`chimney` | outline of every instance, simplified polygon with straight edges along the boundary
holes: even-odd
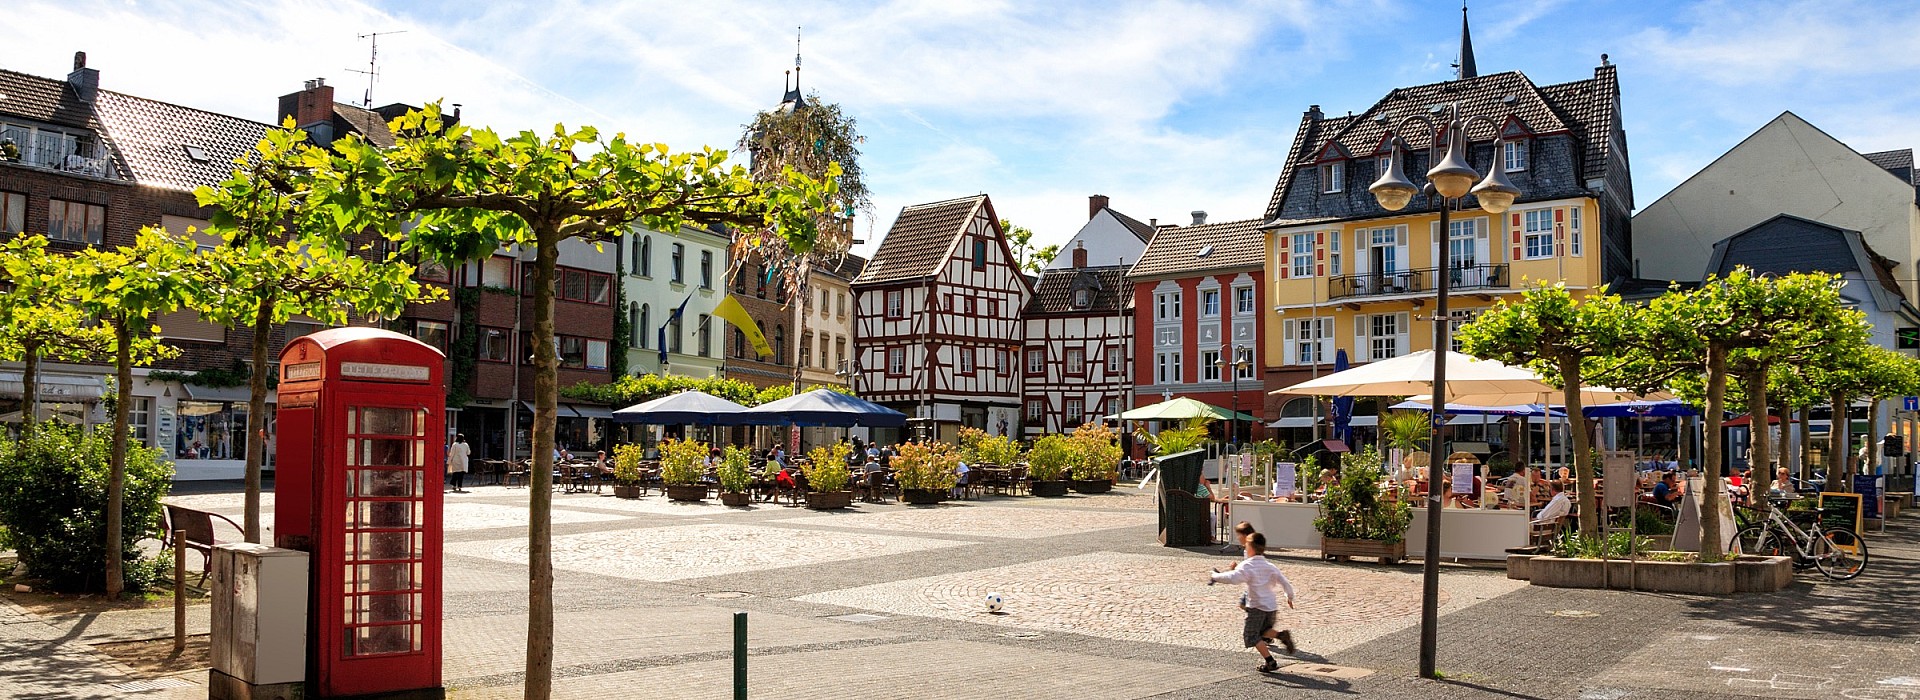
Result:
[[[1110,199],[1104,195],[1095,194],[1089,196],[1089,220],[1093,219],[1103,209],[1108,208]]]
[[[1158,225],[1157,218],[1150,218],[1149,223],[1149,227],[1157,229]]]
[[[1207,212],[1203,210],[1195,210],[1191,212],[1192,220],[1191,226],[1196,226],[1205,225],[1207,218]]]
[[[280,97],[276,124],[289,116],[293,117],[298,127],[306,130],[316,143],[323,146],[331,142],[333,138],[334,88],[325,84],[323,77],[304,81],[302,91]]]
[[[99,80],[99,71],[86,67],[86,53],[78,50],[74,55],[74,62],[73,69],[67,77],[67,81],[74,90],[79,100],[85,103],[92,103],[97,96]]]
[[[1316,105],[1310,105],[1310,107],[1306,114],[1312,121],[1317,122],[1323,118],[1323,115],[1319,105],[1315,104]]]
[[[1078,242],[1072,253],[1072,267],[1077,268],[1087,268],[1088,260],[1087,252],[1084,247],[1084,242]]]

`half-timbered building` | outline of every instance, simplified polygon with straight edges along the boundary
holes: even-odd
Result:
[[[1126,398],[1131,395],[1132,285],[1125,280],[1126,268],[1116,265],[1089,267],[1084,246],[1071,250],[1071,267],[1044,270],[1024,316],[1026,344],[1020,361],[1023,373],[1023,437],[1030,438],[1069,431],[1080,425],[1126,410]]]
[[[860,395],[908,414],[915,428],[940,439],[953,439],[963,425],[1014,436],[1020,428],[1021,373],[1015,363],[1024,338],[1020,315],[1033,293],[1030,282],[1020,271],[986,194],[905,207],[851,288],[857,298],[856,331]],[[887,441],[901,436],[876,430],[874,439]]]

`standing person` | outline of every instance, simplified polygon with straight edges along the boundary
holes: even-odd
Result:
[[[1288,608],[1294,608],[1294,590],[1287,578],[1265,555],[1266,539],[1262,533],[1254,532],[1245,537],[1244,551],[1245,557],[1231,572],[1212,571],[1209,583],[1244,584],[1247,588],[1244,604],[1246,615],[1243,631],[1243,641],[1246,647],[1255,649],[1263,656],[1264,662],[1256,671],[1271,672],[1279,668],[1270,650],[1269,641],[1276,638],[1283,644],[1287,655],[1292,656],[1296,649],[1290,630],[1276,630],[1278,604],[1273,590],[1277,587],[1285,591]]]
[[[464,479],[469,469],[470,447],[466,442],[463,434],[457,434],[453,443],[447,450],[447,471],[449,479],[455,493],[464,493]]]

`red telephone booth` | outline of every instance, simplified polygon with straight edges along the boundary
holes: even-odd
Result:
[[[310,552],[308,673],[311,691],[318,697],[400,694],[410,697],[441,696],[442,490],[445,389],[442,352],[410,337],[379,329],[339,327],[291,340],[282,352],[278,390],[278,462],[274,519],[276,546]]]

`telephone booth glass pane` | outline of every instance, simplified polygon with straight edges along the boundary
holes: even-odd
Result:
[[[414,652],[420,649],[422,575],[424,559],[424,511],[427,485],[425,432],[427,415],[425,410],[376,407],[348,408],[348,470],[344,485],[346,500],[344,549],[346,650],[352,656]]]

